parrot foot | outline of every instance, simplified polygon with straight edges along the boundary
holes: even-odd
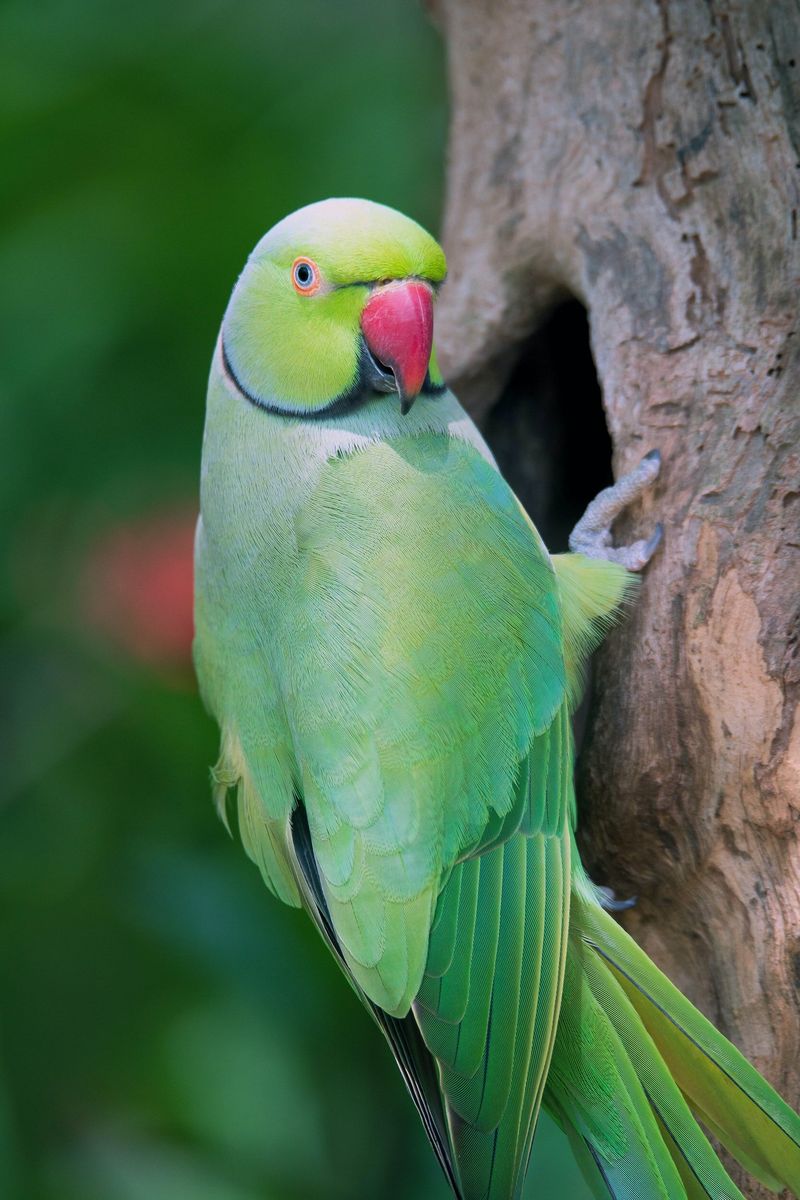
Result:
[[[649,538],[638,540],[626,546],[613,547],[610,527],[617,516],[629,505],[638,498],[656,481],[661,467],[661,456],[658,450],[651,450],[634,470],[623,476],[613,485],[601,491],[589,505],[569,536],[569,547],[571,552],[618,563],[632,571],[641,571],[655,552],[663,536],[663,526],[659,522]]]

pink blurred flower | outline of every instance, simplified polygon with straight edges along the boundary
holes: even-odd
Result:
[[[193,631],[193,541],[196,516],[183,509],[164,512],[118,525],[102,535],[91,549],[86,562],[83,584],[83,615],[90,626],[112,640],[132,657],[149,666],[164,669],[184,668],[190,666]]]

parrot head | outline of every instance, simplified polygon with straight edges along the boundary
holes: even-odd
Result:
[[[373,392],[397,393],[404,414],[421,392],[436,392],[444,388],[433,350],[433,298],[446,273],[445,255],[434,239],[415,222],[389,207],[358,199],[330,199],[299,209],[272,228],[255,247],[235,287],[224,318],[221,333],[223,364],[232,384],[253,403],[274,412],[310,417],[339,413]]]

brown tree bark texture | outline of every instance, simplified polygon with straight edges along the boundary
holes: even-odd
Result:
[[[585,302],[617,472],[629,469],[653,446],[662,451],[664,471],[655,492],[621,527],[620,536],[649,531],[656,518],[665,523],[665,543],[645,575],[638,604],[603,650],[579,773],[585,856],[620,893],[640,898],[624,922],[657,962],[796,1106],[800,1100],[800,855],[797,850],[800,797],[800,613],[800,335],[798,331],[800,188],[800,8],[795,0],[684,0],[442,0],[433,7],[447,45],[452,109],[444,239],[451,269],[439,309],[437,339],[449,381],[478,419],[486,419],[525,341],[557,300],[570,293]]]

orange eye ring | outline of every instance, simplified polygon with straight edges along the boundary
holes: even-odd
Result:
[[[300,256],[294,260],[291,270],[291,278],[294,289],[300,295],[306,296],[315,294],[321,287],[321,278],[319,269],[316,263],[308,257]]]

